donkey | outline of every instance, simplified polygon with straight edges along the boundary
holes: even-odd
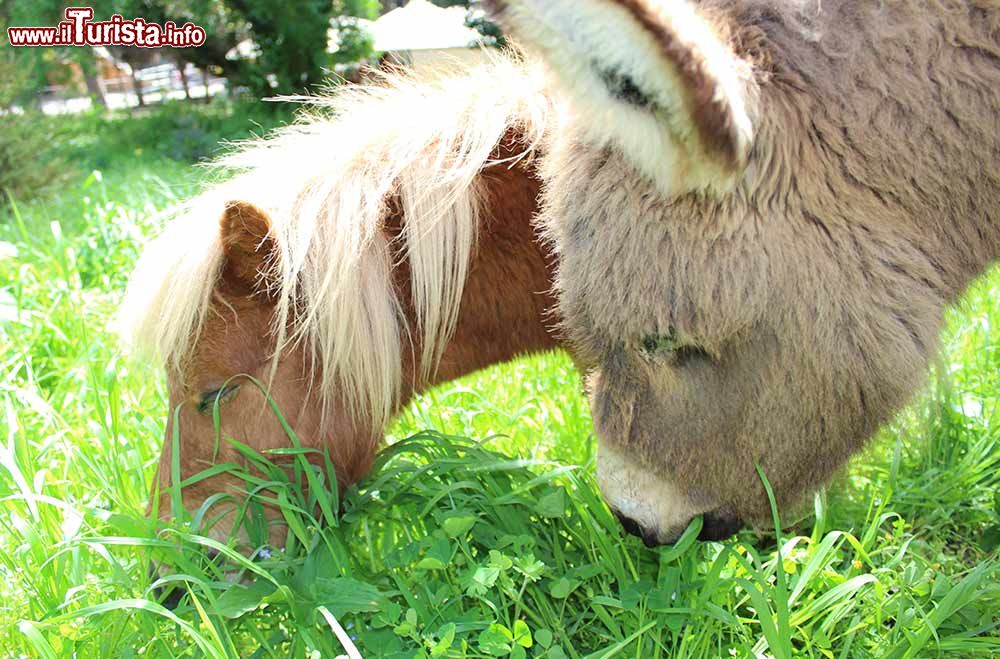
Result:
[[[605,499],[629,527],[651,544],[672,542],[694,516],[704,515],[703,538],[720,538],[770,517],[759,465],[781,506],[795,505],[859,449],[921,386],[938,340],[944,309],[1000,256],[1000,7],[998,0],[914,0],[907,2],[813,0],[487,0],[491,11],[521,46],[547,63],[562,103],[544,140],[542,224],[558,256],[556,289],[567,341],[586,379],[599,446],[598,479]]]
[[[371,85],[343,88],[335,96],[310,100],[317,107],[304,120],[260,142],[246,145],[220,163],[230,178],[189,203],[145,251],[131,279],[122,308],[120,329],[135,351],[156,356],[167,366],[170,410],[153,501],[164,518],[172,512],[166,496],[172,479],[172,435],[178,431],[183,504],[194,511],[221,492],[238,493],[246,484],[225,473],[200,480],[194,477],[215,464],[240,463],[241,455],[223,438],[232,437],[259,451],[289,446],[289,439],[263,391],[243,375],[262,383],[305,447],[329,451],[341,489],[367,473],[389,420],[416,391],[521,354],[554,348],[556,341],[550,320],[552,267],[531,223],[540,193],[533,153],[546,124],[550,102],[535,70],[507,58],[499,58],[477,71],[422,81],[396,71]],[[206,532],[221,540],[234,532],[245,542],[245,529],[234,528],[235,506],[205,516],[218,521]],[[269,509],[271,545],[284,544],[280,515]]]

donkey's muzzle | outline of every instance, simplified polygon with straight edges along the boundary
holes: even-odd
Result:
[[[710,512],[703,515],[703,525],[698,537],[700,541],[720,541],[730,538],[743,528],[744,524],[739,518],[733,515],[720,512]],[[611,509],[627,534],[641,538],[646,546],[650,548],[675,543],[686,527],[680,527],[667,533],[645,527],[633,519],[624,515],[616,510]]]

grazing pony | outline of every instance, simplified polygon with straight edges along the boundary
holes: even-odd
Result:
[[[166,364],[171,412],[157,478],[161,515],[169,516],[173,432],[178,424],[180,479],[185,481],[215,464],[243,461],[236,449],[217,438],[212,409],[218,404],[220,437],[233,437],[258,451],[289,446],[289,439],[263,392],[243,375],[262,381],[305,447],[329,450],[341,488],[355,482],[368,471],[388,421],[416,391],[520,354],[551,348],[551,269],[532,225],[539,185],[534,173],[534,151],[544,129],[550,104],[537,72],[502,57],[475,71],[424,82],[395,72],[374,85],[342,88],[335,96],[310,100],[316,110],[296,125],[244,147],[221,163],[231,177],[189,203],[144,252],[129,285],[120,318],[125,337]],[[186,485],[181,493],[186,509],[195,510],[216,493],[246,488],[235,476],[221,474]],[[220,519],[209,532],[220,539],[233,531],[233,509],[209,515]],[[282,527],[275,522],[270,533],[271,544],[282,544]]]
[[[651,544],[672,541],[694,516],[704,513],[703,537],[717,538],[770,516],[758,464],[771,482],[779,504],[792,504],[820,485],[908,401],[923,381],[937,346],[944,310],[1000,256],[1000,1],[988,0],[487,0],[491,10],[522,47],[546,61],[567,108],[554,114],[543,144],[543,210],[540,218],[557,254],[557,297],[569,347],[586,375],[599,448],[598,477],[605,499],[627,525]]]

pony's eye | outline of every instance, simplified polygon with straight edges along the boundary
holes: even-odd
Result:
[[[603,69],[598,67],[597,71],[599,76],[606,86],[612,97],[630,105],[640,108],[651,108],[654,104],[652,98],[642,90],[632,77],[619,71]]]
[[[240,388],[240,384],[231,384],[203,393],[197,407],[197,411],[201,414],[205,414],[213,410],[216,402],[221,406],[234,398]]]

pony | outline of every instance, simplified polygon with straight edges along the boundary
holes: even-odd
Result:
[[[246,484],[224,470],[210,477],[198,476],[215,465],[243,462],[240,452],[224,438],[235,438],[259,452],[289,446],[288,433],[269,405],[277,406],[318,467],[328,451],[341,490],[368,472],[389,420],[419,390],[518,355],[550,349],[558,344],[550,317],[552,264],[532,225],[539,189],[534,158],[552,105],[536,67],[500,56],[478,69],[424,80],[401,71],[387,73],[365,86],[344,86],[334,95],[307,99],[308,110],[298,122],[262,140],[244,144],[218,164],[224,179],[180,208],[160,236],[146,247],[130,280],[120,312],[119,329],[132,351],[166,366],[170,411],[151,505],[164,519],[172,514],[167,492],[178,475],[186,510],[217,506],[219,492],[239,497]],[[235,524],[236,506],[224,506],[205,517],[214,521],[205,532],[220,540],[235,534],[246,543],[246,530]],[[265,507],[271,546],[282,546],[284,528],[278,511]],[[179,475],[172,474],[174,433],[179,437]]]
[[[724,538],[747,524],[766,524],[771,514],[763,472],[779,506],[794,506],[844,464],[921,386],[937,347],[944,309],[1000,257],[1000,8],[996,0],[914,0],[906,2],[812,0],[486,0],[491,12],[520,46],[549,66],[553,96],[564,100],[545,134],[539,171],[544,184],[540,223],[557,257],[556,297],[567,344],[586,379],[598,444],[598,479],[604,498],[628,528],[651,544],[670,543],[697,515],[703,515],[702,538]]]

